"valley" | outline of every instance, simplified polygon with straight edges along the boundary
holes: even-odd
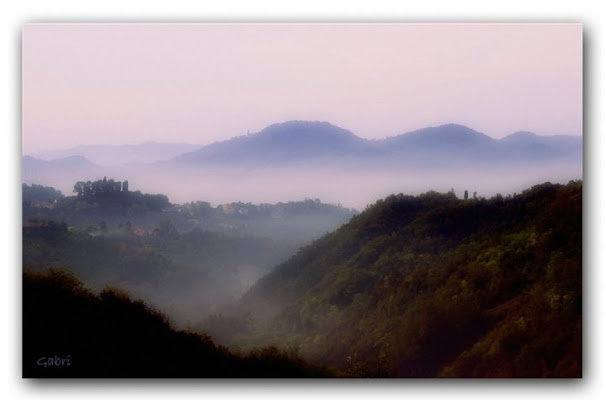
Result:
[[[234,204],[213,208],[207,203],[171,205],[165,196],[140,194],[125,197],[123,192],[86,199],[81,196],[64,197],[53,188],[24,186],[24,201],[23,264],[25,273],[47,274],[68,271],[95,295],[116,287],[159,311],[172,327],[209,336],[215,343],[244,354],[270,348],[282,352],[287,359],[304,360],[331,375],[357,377],[579,377],[581,373],[582,279],[581,260],[582,181],[572,181],[565,185],[545,183],[508,196],[458,198],[454,192],[440,193],[432,191],[416,196],[397,194],[380,200],[360,213],[312,200],[265,206]],[[329,230],[324,234],[308,229],[300,222],[316,217]],[[104,218],[97,227],[90,224],[95,218]],[[326,217],[334,218],[330,228]],[[127,208],[115,205],[126,201]],[[128,213],[135,206],[137,214]]]
[[[291,121],[270,126],[262,131],[197,148],[193,145],[167,144],[167,154],[184,153],[160,160],[163,144],[144,144],[139,147],[96,146],[49,153],[67,157],[42,161],[26,155],[23,160],[23,270],[42,282],[67,272],[71,287],[82,287],[94,305],[113,289],[161,316],[166,329],[200,335],[225,350],[221,357],[260,355],[280,359],[302,373],[349,377],[581,377],[582,321],[582,138],[517,132],[498,141],[459,124],[432,127],[381,140],[366,140],[326,122]],[[104,163],[102,167],[73,152],[82,152]],[[130,163],[133,156],[147,162]]]

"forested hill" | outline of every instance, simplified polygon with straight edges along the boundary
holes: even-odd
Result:
[[[317,240],[258,282],[242,300],[243,307],[273,316],[267,327],[258,329],[255,340],[240,338],[242,344],[259,343],[297,346],[301,354],[313,361],[335,366],[352,376],[445,377],[581,377],[582,296],[582,181],[572,181],[566,185],[542,184],[508,197],[458,199],[454,194],[427,193],[417,196],[394,195],[379,201],[336,231]]]
[[[306,198],[298,201],[279,202],[274,204],[255,204],[239,202],[223,203],[214,207],[206,201],[199,201],[182,204],[171,204],[165,194],[150,194],[129,190],[129,183],[105,178],[101,180],[84,182],[80,181],[76,182],[73,189],[75,196],[65,196],[53,187],[22,184],[23,224],[37,223],[43,220],[61,222],[91,231],[99,228],[123,231],[126,226],[130,231],[144,233],[156,230],[158,226],[169,221],[171,226],[180,232],[187,232],[197,229],[207,230],[239,235],[245,234],[268,237],[278,240],[294,240],[298,242],[306,242],[334,229],[349,220],[358,211],[337,205],[324,203],[319,199]]]

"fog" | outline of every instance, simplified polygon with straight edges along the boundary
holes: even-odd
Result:
[[[99,167],[91,171],[44,171],[33,177],[24,176],[24,182],[52,186],[62,191],[64,195],[73,195],[72,191],[75,181],[101,179],[105,176],[119,180],[128,179],[130,190],[167,195],[173,205],[201,201],[208,202],[214,207],[235,202],[265,204],[312,199],[361,211],[378,200],[397,193],[414,195],[429,191],[446,192],[453,190],[460,199],[466,189],[470,196],[490,198],[498,193],[504,195],[513,194],[543,182],[562,183],[582,178],[582,165],[570,162],[555,162],[538,165],[507,165],[479,168],[463,167],[424,169],[408,169],[366,164],[349,165],[339,164],[290,165],[282,168],[264,167],[249,168],[243,167],[231,168],[179,166],[167,163],[106,168]],[[248,234],[264,236],[278,244],[245,242],[246,251],[242,251],[238,258],[229,258],[229,246],[242,246],[241,242],[225,241],[227,249],[221,246],[215,251],[213,242],[204,242],[207,247],[203,262],[196,253],[182,253],[179,246],[170,254],[184,272],[172,281],[151,285],[144,274],[139,282],[127,282],[115,277],[110,280],[103,274],[91,276],[87,283],[92,283],[100,290],[107,284],[124,287],[135,297],[139,297],[168,315],[176,326],[185,327],[198,324],[211,314],[221,312],[226,306],[235,301],[262,276],[297,252],[299,248],[346,221],[329,220],[322,221],[320,216],[305,216],[289,223],[301,224],[294,234],[283,234],[272,221],[267,231],[261,222],[245,233],[240,224],[234,228],[237,235]]]
[[[533,185],[548,181],[554,183],[565,183],[572,179],[581,179],[583,175],[582,164],[570,162],[555,162],[538,165],[515,165],[484,167],[459,167],[430,170],[401,169],[363,165],[355,167],[330,166],[324,165],[255,168],[177,167],[161,164],[106,168],[80,175],[76,170],[69,174],[39,176],[37,181],[25,177],[24,182],[50,185],[60,190],[66,195],[71,195],[74,183],[78,180],[100,179],[105,176],[121,180],[129,179],[131,190],[139,190],[145,193],[159,193],[167,195],[172,203],[182,204],[193,201],[206,201],[215,206],[226,203],[239,202],[258,204],[283,202],[318,198],[323,202],[360,210],[393,193],[401,193],[414,195],[428,191],[446,192],[453,189],[460,198],[467,189],[471,197],[474,192],[479,196],[489,198],[498,193],[505,195],[521,191]]]

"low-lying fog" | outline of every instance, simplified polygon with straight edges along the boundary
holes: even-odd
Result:
[[[290,166],[281,168],[265,168],[170,167],[166,164],[138,165],[98,169],[87,174],[74,170],[55,175],[50,171],[42,172],[34,178],[24,176],[24,182],[52,186],[70,196],[76,181],[101,179],[105,176],[118,180],[128,180],[130,191],[167,195],[171,202],[177,204],[199,201],[209,202],[213,207],[234,202],[261,204],[295,201],[306,199],[319,199],[323,202],[361,211],[378,200],[394,193],[417,194],[429,191],[447,192],[452,189],[461,199],[466,189],[471,196],[490,198],[499,192],[503,195],[512,194],[544,182],[561,183],[582,178],[582,166],[571,163],[550,163],[552,164],[480,168],[437,168],[433,171],[382,167],[368,165],[345,168],[341,165]],[[195,279],[188,278],[186,285],[179,286],[179,290],[154,288],[145,281],[124,286],[133,296],[142,298],[170,316],[172,321],[180,326],[198,323],[211,313],[219,311],[222,306],[234,301],[262,275],[294,254],[299,247],[309,242],[300,238],[296,244],[280,244],[277,248],[290,252],[285,254],[271,250],[254,250],[268,252],[272,262],[261,260],[257,264],[249,262],[252,255],[246,256],[236,269],[227,270],[211,259],[205,269],[212,272]],[[309,217],[304,224],[320,224]],[[112,282],[98,281],[101,286]],[[318,231],[305,226],[309,232]]]
[[[145,193],[159,193],[167,195],[172,203],[182,204],[187,202],[200,200],[209,202],[214,206],[238,201],[255,204],[284,202],[318,198],[324,203],[339,204],[345,207],[361,210],[380,199],[394,193],[417,194],[431,190],[445,193],[453,188],[459,197],[463,197],[463,191],[468,190],[470,197],[476,191],[478,196],[489,198],[498,193],[505,195],[521,191],[534,185],[548,181],[555,183],[565,183],[572,179],[582,179],[582,166],[571,163],[552,163],[541,165],[471,168],[458,167],[427,171],[367,167],[349,168],[330,166],[264,168],[172,167],[161,164],[104,168],[92,173],[81,175],[76,171],[58,176],[41,174],[34,180],[24,177],[24,182],[50,185],[60,190],[66,195],[72,195],[73,185],[76,181],[101,179],[105,176],[120,180],[129,180],[131,191],[139,190]]]

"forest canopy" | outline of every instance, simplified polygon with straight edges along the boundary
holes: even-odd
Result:
[[[234,344],[271,344],[281,346],[296,343],[302,355],[320,364],[336,366],[354,376],[441,377],[581,377],[582,301],[582,181],[572,181],[566,185],[540,184],[515,195],[461,200],[450,194],[428,193],[417,196],[393,195],[379,201],[336,231],[317,240],[260,280],[241,300],[242,309],[263,316],[266,322],[238,336],[232,332],[227,341]]]

